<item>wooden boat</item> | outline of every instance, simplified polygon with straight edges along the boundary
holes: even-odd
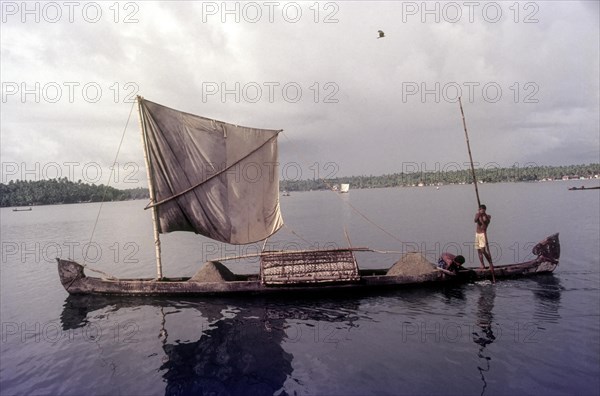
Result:
[[[362,289],[366,290],[398,288],[415,285],[467,282],[491,278],[490,268],[462,269],[455,273],[434,268],[433,263],[429,272],[417,275],[390,275],[392,269],[403,264],[401,259],[389,269],[365,269],[339,277],[340,272],[326,273],[317,270],[309,274],[303,273],[302,277],[291,274],[280,276],[271,276],[264,269],[275,268],[269,265],[275,263],[279,273],[285,273],[285,266],[292,266],[303,257],[309,262],[308,256],[328,256],[335,259],[353,258],[353,251],[369,251],[364,248],[294,252],[263,252],[262,257],[262,274],[244,275],[228,274],[217,281],[209,282],[202,282],[189,278],[143,279],[105,279],[94,277],[87,277],[84,273],[84,267],[73,261],[58,259],[58,269],[61,282],[69,294],[158,295],[203,295],[301,293],[326,292],[339,292]],[[558,234],[553,234],[533,247],[534,259],[523,263],[494,266],[495,279],[512,278],[553,272],[558,265],[560,254],[560,246]],[[222,264],[211,262],[206,264],[222,270]]]
[[[572,187],[568,189],[570,190],[589,190],[600,189],[600,186],[588,187],[583,186],[579,187]]]
[[[13,208],[12,210],[13,212],[28,211],[32,211],[32,208],[30,207],[28,208]]]
[[[219,261],[209,261],[191,278],[163,278],[160,234],[175,231],[190,231],[228,244],[248,244],[265,240],[284,226],[280,209],[279,192],[277,138],[281,131],[243,127],[178,111],[138,97],[137,100],[148,179],[150,203],[146,208],[152,211],[157,273],[154,279],[125,279],[86,277],[83,266],[71,260],[57,259],[60,280],[67,291],[72,294],[157,295],[167,294],[198,295],[288,293],[366,289],[380,289],[418,284],[465,281],[490,277],[490,269],[469,269],[455,273],[437,268],[418,253],[408,253],[390,268],[381,270],[359,269],[354,253],[374,250],[352,247],[340,249],[295,251],[264,251],[260,253],[260,273],[251,275],[235,275]],[[535,259],[522,263],[495,267],[496,278],[551,272],[556,268],[560,254],[558,234],[554,234],[534,247]],[[245,177],[243,170],[250,166],[259,177]]]

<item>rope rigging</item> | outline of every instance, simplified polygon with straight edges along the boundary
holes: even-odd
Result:
[[[372,220],[361,211],[353,205],[348,201],[343,199],[340,195],[336,193],[337,197],[368,223],[375,227],[398,242],[403,243],[400,239],[390,232]],[[328,181],[324,179],[319,177],[319,180],[325,184],[331,192],[335,193],[332,186]],[[281,133],[291,144],[296,145],[293,141],[288,138],[286,133]],[[306,241],[305,239],[299,236],[299,235],[292,231],[292,232],[303,240]],[[383,252],[385,251],[380,251],[372,250],[378,252]],[[292,229],[288,227],[290,230]]]
[[[105,199],[108,188],[109,188],[120,151],[130,120],[135,104],[135,102],[133,102],[120,140],[115,158],[110,168],[109,180],[105,186],[102,198],[100,205],[94,224],[91,234],[90,239],[88,246],[89,247],[93,241],[94,236]],[[115,279],[117,278],[100,270],[94,269],[88,266],[87,265],[87,250],[83,255],[83,262],[82,266],[93,272],[99,273],[111,279]]]

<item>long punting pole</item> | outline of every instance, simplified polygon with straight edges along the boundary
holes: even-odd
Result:
[[[144,158],[146,166],[150,201],[154,204],[156,202],[154,192],[154,188],[151,176],[148,148],[146,135],[145,124],[143,121],[143,115],[141,111],[141,102],[143,98],[141,96],[137,96],[138,112],[142,139],[142,143],[144,150]],[[158,228],[157,206],[152,206],[152,219],[155,248],[157,271],[157,279],[162,279],[161,247]]]
[[[458,98],[462,119],[466,141],[470,162],[473,181],[475,188],[475,192],[476,194],[478,209],[481,204],[478,189],[477,181],[472,156],[468,134],[467,129],[466,122],[461,100],[461,97]],[[493,263],[489,262],[492,278],[493,283],[495,283],[495,277]],[[489,248],[489,242],[487,236],[487,232],[484,232],[486,243],[486,247],[488,254],[492,255]]]

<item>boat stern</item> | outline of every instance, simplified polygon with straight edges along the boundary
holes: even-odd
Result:
[[[548,237],[534,246],[532,251],[537,257],[537,259],[540,263],[536,272],[552,272],[558,266],[560,255],[560,249],[559,234],[557,233]]]
[[[532,251],[537,257],[542,256],[546,259],[558,262],[560,255],[560,249],[559,234],[557,233],[548,237],[544,240],[535,245]]]

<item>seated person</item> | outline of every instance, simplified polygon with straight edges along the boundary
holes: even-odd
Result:
[[[437,264],[438,268],[442,268],[442,269],[454,272],[458,271],[462,266],[465,262],[465,258],[461,255],[456,256],[452,254],[445,252],[440,257]]]

